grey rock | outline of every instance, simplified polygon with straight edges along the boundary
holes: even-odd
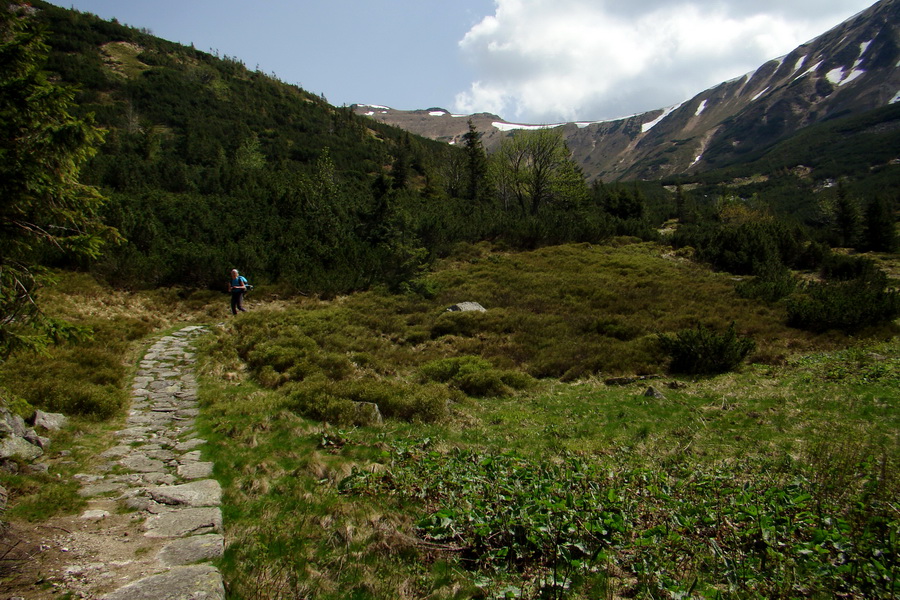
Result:
[[[25,437],[28,429],[23,418],[14,414],[4,407],[0,407],[0,420],[5,424],[4,431],[8,431],[10,435],[13,435],[17,437]]]
[[[643,394],[644,397],[650,397],[658,399],[666,399],[665,395],[660,392],[659,390],[652,386],[649,386]]]
[[[199,438],[195,438],[190,440],[180,443],[175,446],[175,450],[184,452],[185,451],[195,450],[194,449],[205,444],[205,440]]]
[[[26,461],[31,461],[36,459],[43,455],[43,450],[38,446],[30,443],[21,437],[14,436],[10,436],[0,440],[0,459],[6,459],[15,457],[20,458]]]
[[[163,507],[149,498],[136,496],[123,499],[123,504],[128,508],[134,510],[145,511],[156,514],[170,510],[167,507]]]
[[[224,552],[224,537],[219,534],[208,534],[178,539],[165,546],[156,557],[163,565],[170,566],[187,565],[211,560],[221,557]]]
[[[193,451],[187,452],[180,456],[178,460],[180,464],[185,464],[193,462],[197,462],[201,460],[201,453],[198,449]]]
[[[29,418],[28,423],[37,429],[43,429],[49,431],[56,431],[68,426],[68,419],[65,415],[58,413],[48,413],[37,409],[34,414]]]
[[[127,438],[142,438],[148,435],[152,430],[148,427],[129,427],[129,428],[115,432],[117,436]]]
[[[360,425],[365,426],[377,425],[382,424],[383,419],[378,406],[376,403],[368,402],[357,402],[355,408],[355,422]]]
[[[138,480],[141,485],[172,485],[176,483],[176,478],[173,474],[159,472],[140,473]]]
[[[47,437],[37,435],[37,434],[33,429],[28,431],[25,437],[26,441],[35,445],[39,447],[43,450],[46,450],[51,444],[51,439]]]
[[[216,506],[220,505],[222,492],[221,487],[217,481],[212,479],[205,479],[179,485],[151,487],[147,489],[149,496],[157,502],[170,505],[182,505],[194,507]]]
[[[145,455],[153,459],[164,461],[168,461],[172,460],[176,457],[175,453],[170,450],[159,448],[157,449],[150,449],[145,451]]]
[[[217,569],[209,565],[175,567],[164,573],[152,576],[136,581],[102,597],[102,600],[224,600],[225,596],[224,584],[221,575]]]
[[[125,445],[118,445],[110,448],[100,454],[101,457],[106,458],[119,458],[128,454],[132,451],[132,447]]]
[[[86,520],[100,520],[104,519],[110,515],[109,511],[103,510],[88,510],[80,515],[80,518]]]
[[[159,472],[164,469],[164,464],[162,461],[151,459],[141,455],[131,455],[123,458],[119,461],[120,465],[133,471],[144,473]]]
[[[211,476],[214,468],[214,463],[210,462],[189,462],[191,463],[182,464],[177,467],[177,473],[179,477],[187,480],[191,480],[207,478]]]
[[[222,532],[222,520],[221,509],[214,507],[203,507],[199,508],[186,508],[152,516],[147,519],[143,525],[146,537],[161,538],[173,538]]]
[[[119,483],[105,482],[103,483],[96,483],[87,485],[81,488],[78,492],[79,496],[86,497],[93,497],[112,492],[117,492],[123,489],[124,484]]]
[[[486,312],[486,310],[483,306],[476,302],[460,302],[462,303],[455,304],[447,308],[445,312],[469,312],[473,311],[482,312]]]

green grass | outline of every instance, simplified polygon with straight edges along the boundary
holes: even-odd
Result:
[[[519,254],[494,253],[486,246],[473,247],[441,265],[428,279],[429,299],[372,292],[325,302],[308,299],[243,315],[225,325],[205,350],[202,421],[226,496],[226,521],[231,541],[222,565],[234,597],[398,598],[793,597],[878,597],[896,593],[898,521],[898,345],[895,338],[862,343],[837,333],[817,335],[786,328],[782,309],[738,298],[731,279],[688,263],[664,259],[654,244],[616,247],[566,246]],[[667,360],[653,342],[658,334],[701,325],[722,331],[734,320],[736,331],[754,338],[758,350],[738,372],[703,378],[665,376]],[[447,413],[397,411],[390,406],[423,391],[446,405]],[[354,400],[379,403],[386,418],[382,426],[362,426],[351,418]],[[480,301],[487,313],[444,313],[445,307],[466,300]],[[610,375],[649,376],[624,386],[603,383]],[[663,399],[643,395],[649,384],[664,393]]]
[[[60,432],[40,432],[51,437],[51,444],[43,460],[50,466],[50,473],[31,472],[27,465],[20,465],[17,474],[0,469],[0,482],[9,492],[8,519],[38,522],[55,515],[75,513],[85,505],[71,476],[90,470],[101,452],[115,443],[112,432],[123,425],[128,404],[128,379],[133,374],[147,339],[182,322],[208,321],[217,308],[225,315],[227,300],[223,298],[218,306],[209,302],[213,297],[206,293],[178,294],[178,290],[160,290],[141,294],[110,290],[84,273],[58,273],[58,283],[41,291],[39,298],[42,307],[52,316],[68,320],[91,331],[88,339],[50,346],[45,354],[22,352],[14,355],[0,365],[0,401],[22,417],[29,417],[36,408],[51,412],[61,412],[70,417],[71,425]]]
[[[90,467],[124,417],[123,391],[148,338],[188,322],[218,323],[202,344],[200,425],[225,494],[224,515],[229,542],[222,566],[232,598],[665,598],[890,597],[897,594],[898,482],[900,346],[889,327],[867,341],[832,332],[817,334],[787,328],[784,308],[738,297],[731,277],[663,254],[664,248],[620,240],[613,246],[572,245],[524,253],[497,252],[485,245],[467,247],[442,263],[420,286],[429,297],[372,291],[332,300],[273,300],[257,289],[249,313],[228,319],[226,296],[165,290],[136,294],[108,290],[82,275],[67,275],[43,297],[53,313],[94,329],[93,341],[53,348],[48,356],[18,355],[0,368],[1,380],[19,411],[64,401],[42,391],[77,379],[91,401],[69,429],[53,437],[53,452],[68,450],[71,462],[54,466],[52,473],[0,474],[0,483],[11,491],[10,518],[33,522],[81,507],[71,476]],[[736,371],[713,377],[673,376],[658,335],[702,326],[722,333],[734,321],[736,333],[753,338],[757,348]],[[375,427],[355,409],[360,401],[377,404],[385,422]],[[483,304],[487,313],[446,313],[446,307],[468,299]],[[651,384],[665,397],[645,396]]]

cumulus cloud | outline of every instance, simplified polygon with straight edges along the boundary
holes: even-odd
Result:
[[[608,119],[668,106],[684,100],[717,83],[739,76],[815,37],[871,4],[869,0],[682,0],[495,0],[495,12],[472,27],[458,45],[477,76],[473,84],[456,96],[456,112],[492,112],[511,120],[533,123]]]

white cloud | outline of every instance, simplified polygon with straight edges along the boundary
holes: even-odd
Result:
[[[512,121],[541,122],[606,119],[660,108],[680,102],[709,87],[752,70],[820,34],[872,3],[868,0],[754,0],[630,0],[495,0],[495,12],[472,27],[458,45],[475,72],[475,82],[456,96],[455,112],[492,112]]]

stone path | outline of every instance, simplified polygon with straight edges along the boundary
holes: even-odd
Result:
[[[83,548],[71,570],[67,588],[79,597],[107,600],[211,600],[225,597],[222,575],[207,562],[222,555],[224,547],[220,506],[222,488],[211,478],[213,463],[202,462],[200,447],[205,443],[193,429],[197,408],[197,384],[192,369],[194,358],[191,348],[192,338],[203,331],[203,327],[191,326],[159,339],[144,356],[132,388],[132,404],[126,428],[116,432],[119,443],[100,455],[107,461],[97,474],[78,474],[82,486],[80,493],[89,499],[89,507],[81,516],[84,531],[72,532],[71,546]],[[79,576],[85,585],[78,590]],[[110,543],[101,543],[104,535]]]

